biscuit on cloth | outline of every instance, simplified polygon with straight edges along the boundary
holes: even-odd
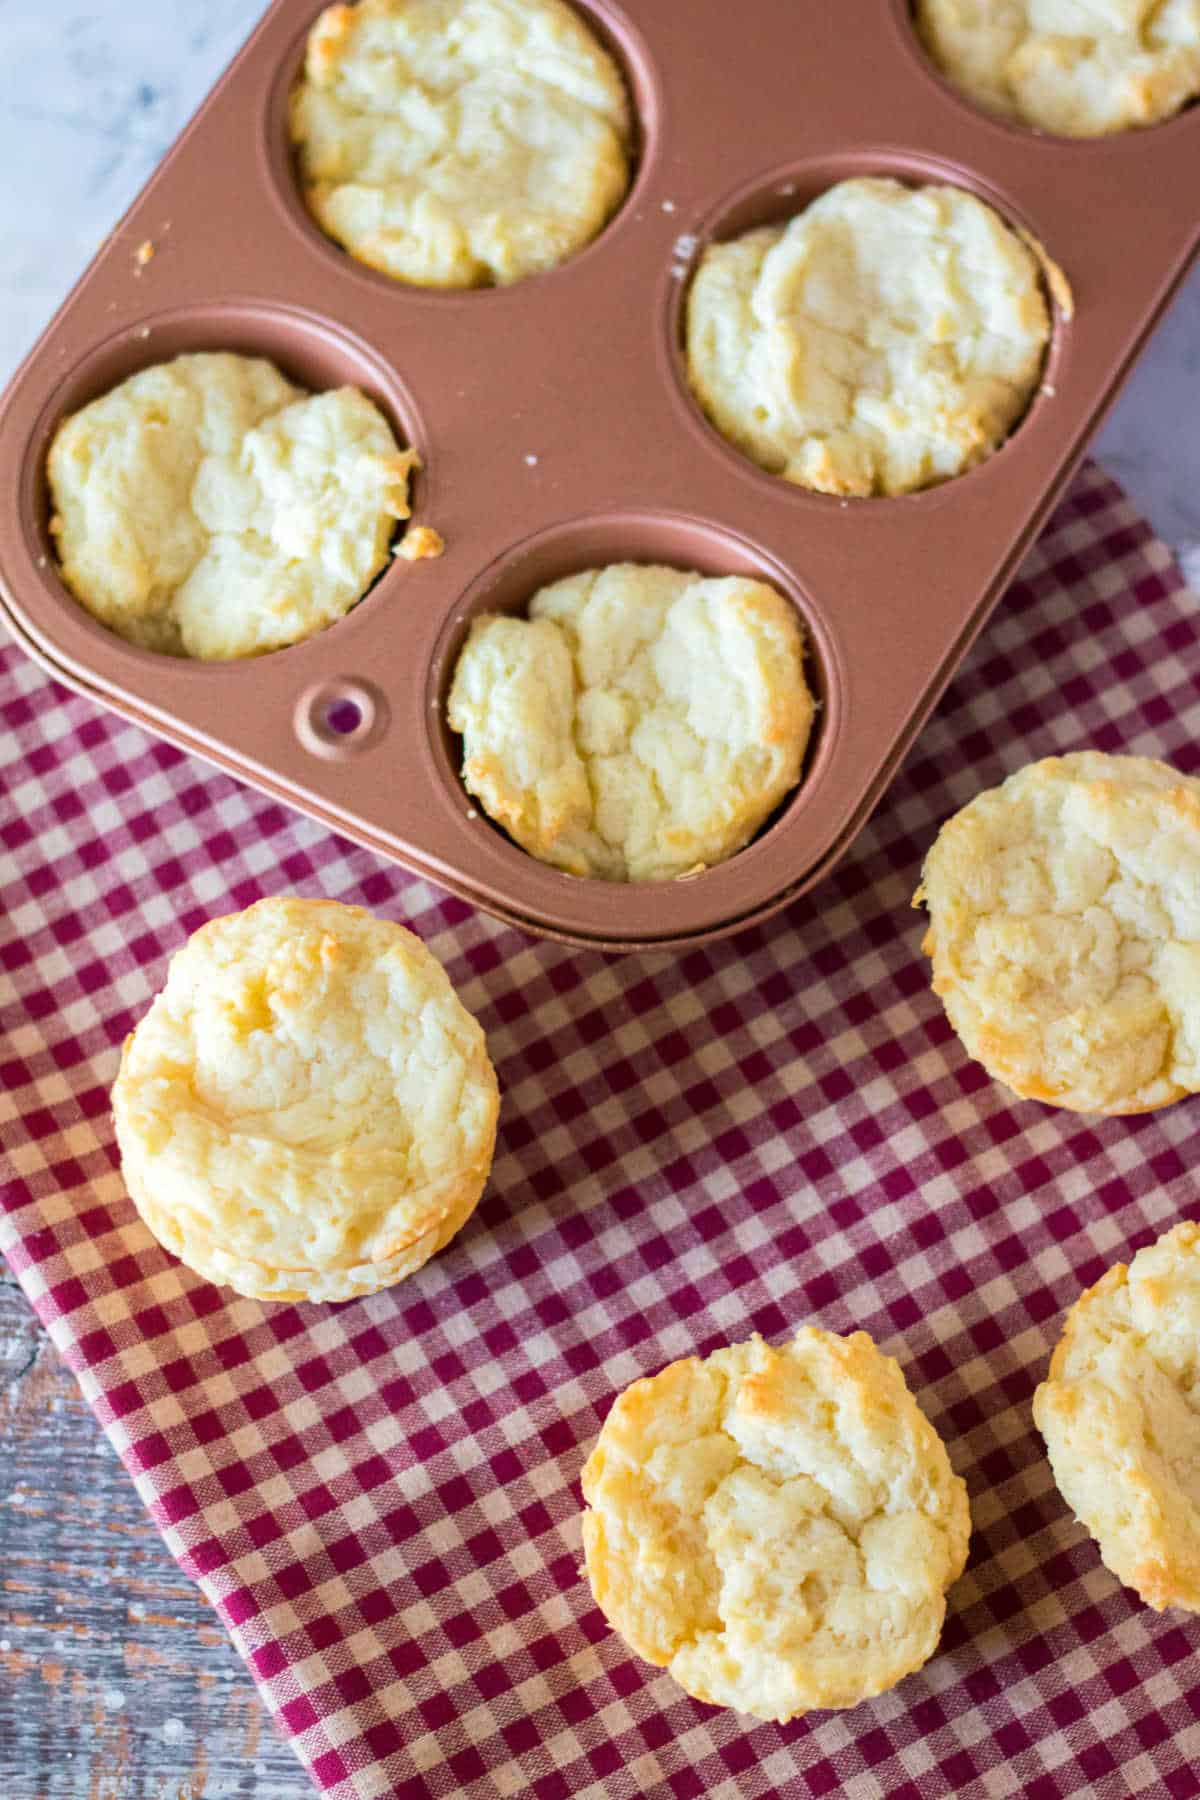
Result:
[[[267,360],[228,353],[196,353],[142,370],[62,422],[48,456],[53,536],[63,578],[75,598],[106,628],[143,649],[199,659],[244,658],[296,643],[338,620],[356,604],[385,565],[396,521],[409,517],[408,481],[417,453],[399,449],[386,419],[364,394],[350,387],[310,395],[295,387]]]
[[[1046,1378],[1034,1396],[1034,1418],[1044,1438],[1057,1485],[1076,1516],[1097,1543],[1104,1565],[1154,1609],[1177,1607],[1200,1612],[1200,1236],[1200,1227],[1187,1221],[1136,1254],[1130,1265],[1116,1264],[1070,1308]]]
[[[493,1156],[499,1092],[482,1029],[456,998],[442,966],[410,931],[361,909],[327,901],[275,898],[204,925],[171,960],[165,987],[126,1043],[111,1101],[127,1189],[153,1234],[199,1273],[251,1297],[332,1301],[375,1291],[412,1274],[466,1222],[484,1189]]]
[[[360,0],[326,9],[310,32],[304,69],[291,99],[290,128],[307,205],[322,229],[358,260],[406,283],[451,289],[510,283],[562,263],[597,235],[621,202],[629,182],[630,112],[622,77],[590,29],[563,0]]]
[[[475,620],[455,670],[446,717],[464,741],[463,781],[485,809],[528,853],[573,875],[616,881],[663,881],[720,862],[744,846],[799,779],[815,707],[803,673],[803,630],[792,603],[760,581],[739,577],[712,578],[659,566],[620,564],[564,578],[536,593],[526,618],[486,615]]]
[[[923,948],[932,961],[933,986],[968,1053],[1019,1096],[1090,1114],[1147,1112],[1200,1089],[1200,781],[1153,759],[1085,752],[1035,762],[978,796],[945,824],[928,855],[914,904],[926,904],[930,921]]]
[[[704,250],[687,301],[686,344],[689,381],[705,413],[725,437],[764,469],[811,489],[842,496],[895,495],[923,488],[960,474],[993,453],[1020,420],[1040,380],[1051,329],[1038,255],[989,207],[961,189],[944,186],[907,187],[891,178],[860,178],[837,183],[784,226],[767,226]]]
[[[916,29],[938,69],[982,109],[1063,136],[1092,137],[1153,124],[1172,115],[1200,93],[1200,0],[916,0]]]
[[[299,1271],[271,1269],[230,1251],[225,1245],[189,1234],[178,1216],[160,1210],[144,1191],[136,1201],[141,1218],[156,1238],[191,1269],[215,1285],[229,1287],[249,1297],[280,1302],[339,1302],[384,1289],[414,1274],[455,1236],[474,1211],[480,1194],[468,1186],[459,1204],[436,1226],[399,1251],[377,1263],[360,1263],[337,1269]]]
[[[668,1671],[695,1698],[779,1723],[815,1708],[844,1708],[881,1693],[926,1662],[936,1648],[945,1615],[945,1592],[965,1564],[971,1521],[964,1482],[953,1473],[944,1446],[909,1391],[899,1367],[859,1331],[846,1338],[807,1326],[777,1349],[757,1337],[701,1358],[687,1358],[629,1386],[615,1401],[583,1472],[583,1539],[591,1591],[609,1623],[639,1656]]]

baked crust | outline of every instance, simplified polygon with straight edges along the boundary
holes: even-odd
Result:
[[[922,948],[932,961],[933,987],[968,1052],[1018,1095],[1084,1113],[1117,1114],[1152,1110],[1200,1089],[1200,781],[1151,759],[1084,752],[1031,764],[977,797],[944,825],[926,860],[916,902],[928,906],[930,923]]]
[[[837,183],[785,226],[765,227],[704,250],[689,294],[686,324],[688,376],[701,407],[724,436],[763,468],[795,483],[829,494],[860,497],[907,493],[959,475],[992,453],[1019,422],[1040,379],[1051,327],[1036,254],[992,209],[962,190],[941,185],[910,189],[891,179],[862,178]]]
[[[898,1366],[859,1331],[846,1338],[807,1326],[789,1343],[774,1349],[760,1338],[671,1365],[618,1395],[583,1472],[583,1533],[588,1579],[606,1619],[640,1657],[669,1671],[693,1697],[779,1723],[815,1708],[844,1708],[887,1689],[931,1657],[941,1633],[947,1589],[965,1565],[971,1523],[964,1483],[953,1473],[943,1444],[913,1399]]]
[[[982,109],[1062,136],[1093,137],[1153,124],[1174,114],[1200,93],[1200,6],[1193,0],[1057,0],[917,0],[917,31],[938,68]]]
[[[1200,1226],[1186,1221],[1134,1256],[1131,1265],[1117,1264],[1081,1296],[1068,1313],[1046,1377],[1034,1396],[1034,1418],[1044,1438],[1057,1485],[1081,1523],[1097,1542],[1104,1564],[1152,1608],[1200,1609]]]
[[[291,99],[290,130],[308,206],[322,229],[358,260],[406,283],[449,288],[510,283],[562,263],[599,233],[624,196],[629,180],[630,116],[624,86],[615,64],[580,17],[561,0],[363,0],[326,9],[311,30],[303,73]]]
[[[207,660],[246,657],[298,642],[345,616],[385,566],[395,522],[409,516],[408,481],[417,453],[399,450],[386,419],[366,396],[350,387],[309,395],[291,385],[269,361],[229,353],[197,353],[142,370],[61,423],[47,457],[53,509],[51,527],[63,578],[78,601],[109,630],[144,649]]]
[[[745,845],[799,779],[815,708],[803,674],[803,631],[792,604],[765,584],[740,577],[710,578],[665,567],[621,564],[568,577],[538,592],[525,619],[487,615],[475,621],[455,671],[446,716],[464,741],[463,781],[488,813],[530,854],[573,875],[616,881],[662,881],[718,863]]]
[[[156,1235],[193,1267],[245,1293],[277,1297],[340,1298],[400,1279],[432,1254],[468,1218],[486,1183],[494,1147],[499,1093],[482,1031],[454,994],[442,967],[416,937],[398,925],[334,901],[271,899],[202,927],[172,959],[165,987],[126,1043],[112,1100],[123,1171],[131,1197]]]

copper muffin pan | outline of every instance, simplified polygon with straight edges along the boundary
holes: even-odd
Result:
[[[402,286],[357,264],[321,235],[302,206],[286,141],[285,108],[318,0],[278,0],[93,263],[13,381],[0,409],[0,581],[6,622],[28,651],[67,684],[526,930],[601,949],[692,944],[765,918],[816,881],[849,845],[1031,542],[1200,243],[1200,107],[1156,128],[1083,143],[1049,137],[985,117],[928,66],[902,0],[650,0],[578,5],[622,63],[638,122],[638,164],[628,197],[603,234],[568,264],[509,288],[450,293]],[[820,712],[803,784],[748,848],[713,870],[668,884],[615,885],[571,878],[533,861],[490,824],[462,788],[442,709],[454,660],[472,614],[491,607],[520,610],[543,582],[582,567],[621,559],[763,575],[793,599],[807,627]],[[1041,390],[1009,442],[972,473],[912,497],[846,502],[798,489],[755,468],[707,425],[688,393],[679,341],[687,280],[704,243],[792,213],[835,181],[863,173],[963,185],[1035,235],[1068,274],[1075,316],[1057,316]],[[65,593],[48,539],[44,455],[59,419],[139,368],[190,349],[263,353],[308,388],[353,381],[377,400],[423,459],[413,515],[445,536],[441,559],[391,565],[349,617],[306,643],[258,659],[205,665],[142,653],[102,630]]]

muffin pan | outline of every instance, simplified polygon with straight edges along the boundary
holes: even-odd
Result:
[[[1051,139],[977,113],[928,66],[901,0],[744,0],[658,0],[635,20],[608,0],[578,6],[623,65],[638,120],[638,164],[627,200],[602,235],[566,265],[508,288],[453,293],[404,287],[348,259],[307,217],[285,136],[287,98],[317,6],[278,1],[75,289],[12,383],[0,410],[0,577],[6,622],[25,648],[65,683],[519,926],[580,945],[614,949],[691,944],[764,918],[816,881],[849,845],[1037,532],[1200,243],[1194,172],[1200,164],[1200,107],[1155,128],[1096,141]],[[809,679],[822,702],[803,784],[749,847],[719,867],[669,884],[618,886],[573,878],[536,863],[489,823],[461,786],[443,708],[455,657],[474,613],[523,607],[539,585],[585,566],[631,560],[762,576],[792,598],[809,631]],[[1041,390],[1011,440],[975,471],[918,495],[848,502],[807,492],[757,469],[709,426],[689,396],[680,344],[685,285],[703,244],[791,214],[834,182],[859,173],[960,184],[1033,233],[1065,271],[1076,298],[1073,319],[1058,312]],[[306,642],[248,662],[193,664],[140,651],[102,630],[69,596],[57,575],[49,534],[44,458],[58,420],[139,368],[186,351],[216,348],[266,355],[310,389],[352,381],[378,402],[425,463],[414,485],[414,523],[435,526],[447,543],[440,559],[393,563],[346,619]]]

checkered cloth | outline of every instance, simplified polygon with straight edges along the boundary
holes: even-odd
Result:
[[[1106,1123],[1016,1102],[963,1055],[929,989],[910,900],[924,851],[945,815],[1028,759],[1089,744],[1200,765],[1200,618],[1168,556],[1110,481],[1093,468],[1082,474],[850,857],[816,891],[766,926],[690,954],[612,959],[531,941],[64,692],[9,645],[0,660],[4,744],[0,951],[5,977],[2,1247],[175,1556],[212,1602],[318,1788],[340,1800],[432,1795],[751,1800],[767,1795],[1194,1795],[1200,1792],[1200,1625],[1181,1614],[1157,1617],[1108,1575],[1056,1492],[1029,1411],[1062,1312],[1080,1287],[1196,1207],[1200,1102]],[[214,1289],[158,1249],[122,1192],[106,1100],[122,1040],[162,983],[167,957],[203,919],[286,889],[365,904],[419,931],[487,1030],[505,1097],[494,1177],[476,1216],[452,1246],[404,1286],[342,1306],[266,1306]],[[608,1631],[580,1575],[579,1470],[614,1394],[637,1375],[757,1331],[778,1340],[809,1319],[840,1331],[863,1326],[899,1361],[969,1484],[976,1536],[935,1659],[880,1700],[779,1728],[695,1704]]]

